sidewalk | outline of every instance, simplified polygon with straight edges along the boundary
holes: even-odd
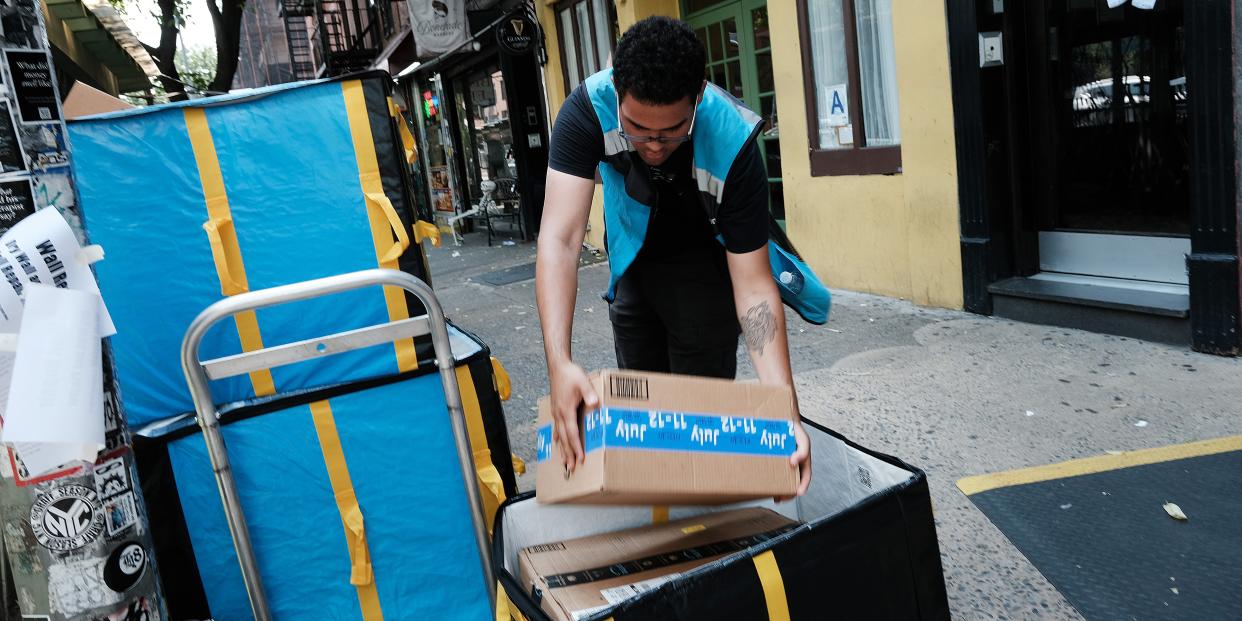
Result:
[[[1125,338],[1020,323],[945,310],[921,308],[901,300],[835,290],[832,317],[827,326],[812,326],[786,313],[792,361],[802,414],[870,448],[896,456],[926,471],[931,488],[948,591],[954,619],[1081,619],[1068,603],[956,487],[954,482],[963,477],[1115,452],[1242,434],[1242,362]],[[429,252],[437,292],[449,316],[460,325],[479,334],[510,372],[515,394],[505,407],[514,451],[533,465],[535,403],[548,389],[532,279],[494,287],[479,280],[490,272],[534,262],[534,244],[489,247],[475,234],[460,249],[447,245]],[[582,267],[574,330],[574,357],[586,370],[615,366],[606,303],[599,298],[608,278],[606,262]],[[739,378],[754,378],[750,364],[739,347]],[[533,479],[528,474],[520,484],[530,488]]]

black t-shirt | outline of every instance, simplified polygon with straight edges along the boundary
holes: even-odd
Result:
[[[698,188],[692,173],[693,139],[675,150],[664,164],[656,167],[647,166],[635,152],[628,153],[636,167],[647,172],[657,197],[640,257],[667,257],[695,247],[717,244],[707,214],[698,197]],[[739,254],[757,250],[768,240],[769,226],[767,175],[756,144],[753,140],[738,156],[727,175],[724,196],[717,213],[717,227],[728,251]],[[594,178],[597,166],[604,159],[604,145],[601,127],[587,93],[580,85],[569,96],[559,112],[552,132],[549,168],[583,178]]]

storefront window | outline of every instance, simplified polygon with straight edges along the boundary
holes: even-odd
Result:
[[[574,0],[557,6],[557,18],[566,92],[570,91],[587,77],[608,66],[611,54],[615,43],[617,28],[611,0]]]
[[[900,171],[900,125],[897,92],[895,51],[892,27],[892,0],[803,0],[799,7],[799,17],[804,39],[804,66],[811,69],[804,77],[808,101],[815,114],[809,123],[812,152],[812,175],[892,173]]]
[[[473,107],[473,139],[477,154],[478,178],[483,180],[513,179],[516,175],[516,164],[513,153],[513,138],[507,103],[504,97],[504,80],[498,68],[492,67],[489,71],[476,74],[471,79],[471,103]]]
[[[446,147],[441,126],[442,122],[439,97],[435,90],[429,87],[421,92],[421,107],[424,120],[425,136],[427,148],[422,152],[426,162],[431,200],[433,209],[437,211],[454,212],[452,183],[446,155]]]

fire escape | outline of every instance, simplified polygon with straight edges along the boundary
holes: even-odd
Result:
[[[395,37],[403,35],[409,24],[404,0],[381,0],[371,3],[366,0],[281,0],[282,12],[294,75],[298,80],[340,75],[370,68],[384,49]]]

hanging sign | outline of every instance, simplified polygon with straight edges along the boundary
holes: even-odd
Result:
[[[495,28],[497,43],[502,49],[511,54],[518,55],[527,53],[534,48],[537,34],[537,28],[527,15],[523,13],[517,13],[502,21]]]
[[[417,57],[423,59],[447,52],[465,43],[469,38],[465,4],[464,0],[408,0],[407,4],[410,15]]]

